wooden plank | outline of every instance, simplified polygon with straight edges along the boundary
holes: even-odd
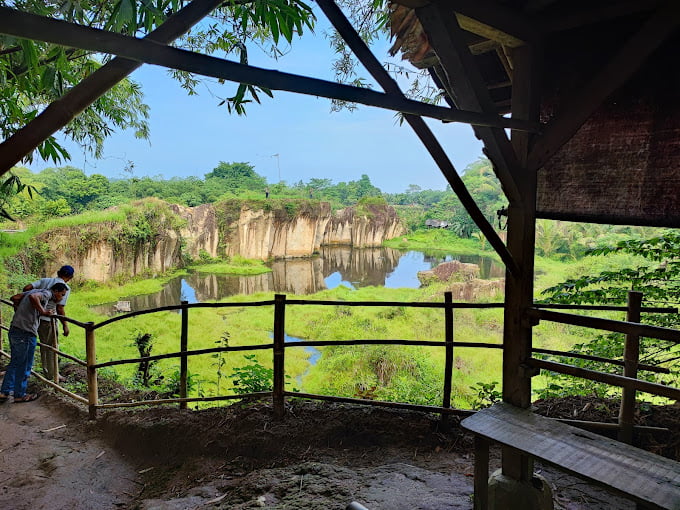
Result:
[[[680,330],[675,329],[616,320],[585,316],[536,308],[532,308],[527,311],[527,317],[536,320],[544,320],[608,331],[634,335],[638,336],[655,338],[669,341],[680,344]]]
[[[642,27],[639,31],[624,44],[618,54],[594,76],[591,81],[565,99],[557,115],[548,125],[543,135],[539,137],[530,155],[529,166],[535,169],[541,168],[578,130],[607,97],[625,83],[645,61],[651,53],[661,45],[677,28],[680,23],[680,2],[669,0]]]
[[[618,375],[605,373],[565,364],[533,358],[529,358],[526,362],[527,366],[539,369],[543,369],[574,376],[625,388],[629,388],[668,398],[674,400],[680,400],[680,389],[661,384],[653,383],[637,379],[633,379]]]
[[[490,0],[448,0],[446,4],[448,9],[455,12],[459,25],[465,30],[498,42],[504,46],[517,47],[527,43],[534,44],[540,41],[542,28],[535,21],[518,10],[500,4],[496,1]]]
[[[0,145],[0,175],[6,172],[53,134],[63,127],[117,83],[141,66],[140,62],[119,58],[114,58],[71,89],[62,97],[51,104],[34,119]],[[147,39],[166,44],[171,42],[183,34],[221,4],[221,0],[195,0],[170,17],[159,27],[147,35]]]
[[[572,474],[586,478],[613,490],[640,503],[650,503],[665,509],[680,509],[680,463],[651,453],[535,414],[527,410],[502,403],[483,410],[460,422],[464,428],[482,437],[525,452],[536,458]]]

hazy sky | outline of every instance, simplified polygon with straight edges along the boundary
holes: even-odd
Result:
[[[360,105],[356,111],[331,112],[328,99],[274,91],[274,99],[261,95],[262,104],[248,104],[246,116],[229,115],[218,98],[233,95],[236,84],[221,85],[213,81],[199,87],[199,96],[190,96],[160,67],[144,65],[131,76],[142,85],[150,112],[150,140],[136,140],[131,132],[118,132],[106,141],[104,157],[98,161],[75,146],[66,144],[72,156],[71,165],[81,168],[88,174],[99,173],[111,178],[124,177],[123,170],[129,160],[133,162],[135,176],[159,176],[163,178],[194,176],[202,177],[221,162],[248,162],[271,183],[282,180],[290,184],[315,178],[329,178],[335,183],[355,180],[365,173],[380,190],[392,193],[404,191],[409,184],[416,184],[425,189],[444,189],[446,180],[407,123],[400,127],[393,112]],[[333,55],[322,28],[327,25],[321,13],[316,32],[294,42],[289,52],[276,62],[252,50],[249,56],[252,65],[329,80],[333,79],[331,63]],[[473,135],[471,126],[427,120],[459,172],[482,155],[481,144]],[[374,53],[381,62],[386,61],[388,44],[384,42]],[[54,164],[36,163],[28,167],[36,171]]]

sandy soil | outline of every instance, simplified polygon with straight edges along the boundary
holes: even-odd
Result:
[[[179,410],[175,407],[118,410],[101,414],[97,422],[88,422],[86,411],[43,388],[40,400],[26,404],[0,404],[0,509],[101,509],[118,508],[165,510],[216,508],[231,509],[343,509],[354,500],[373,510],[439,510],[472,508],[472,439],[454,423],[450,430],[442,430],[436,415],[352,405],[294,401],[289,403],[284,420],[276,420],[268,403],[255,402],[207,410]],[[552,487],[557,510],[617,510],[634,509],[634,505],[556,471],[536,466]],[[614,410],[605,405],[575,399],[545,403],[537,407],[544,414],[602,413],[610,419]],[[662,440],[657,436],[652,446],[661,453],[677,449],[677,421],[674,434]],[[673,405],[655,413],[676,420],[680,414]]]

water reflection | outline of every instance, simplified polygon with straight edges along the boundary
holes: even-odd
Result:
[[[132,311],[179,304],[182,300],[191,303],[216,300],[232,295],[243,294],[248,295],[257,292],[270,292],[305,295],[343,285],[354,289],[369,286],[382,286],[390,288],[418,288],[420,284],[417,277],[419,271],[428,270],[445,261],[457,260],[480,265],[480,278],[498,278],[504,276],[504,268],[491,259],[472,256],[459,256],[428,254],[417,251],[402,252],[391,248],[376,248],[356,249],[349,247],[324,247],[319,255],[313,258],[280,260],[271,262],[271,273],[252,276],[230,276],[200,273],[194,273],[171,280],[159,293],[139,296],[121,296],[119,300],[130,301]],[[113,303],[93,307],[97,312],[107,315],[113,314]]]

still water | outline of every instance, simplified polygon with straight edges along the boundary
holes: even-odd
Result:
[[[418,288],[420,283],[417,277],[417,272],[431,269],[444,261],[458,260],[467,263],[474,263],[480,265],[480,278],[487,279],[504,277],[504,267],[491,259],[477,256],[434,255],[416,251],[405,252],[390,248],[372,248],[356,249],[349,247],[324,247],[318,256],[312,258],[279,260],[270,263],[272,272],[253,276],[218,275],[202,273],[194,273],[173,279],[158,293],[140,296],[120,296],[119,301],[130,301],[132,311],[179,304],[182,300],[191,303],[211,301],[238,294],[251,294],[257,292],[272,292],[288,294],[305,295],[342,285],[354,289],[369,286],[383,286],[389,288]],[[94,307],[97,312],[108,315],[113,313],[114,302]]]

